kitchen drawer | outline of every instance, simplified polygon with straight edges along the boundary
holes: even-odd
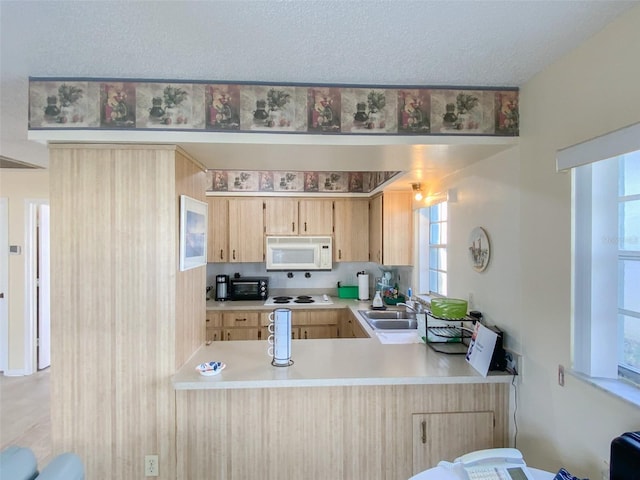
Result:
[[[222,325],[225,327],[246,327],[259,326],[259,312],[245,312],[239,311],[237,312],[226,312],[222,313]]]

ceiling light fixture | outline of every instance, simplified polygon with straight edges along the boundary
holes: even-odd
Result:
[[[412,188],[414,192],[414,197],[416,201],[418,201],[422,200],[423,196],[422,192],[421,185],[420,183],[412,183]]]

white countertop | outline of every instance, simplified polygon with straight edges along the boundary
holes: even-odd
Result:
[[[382,344],[367,323],[358,316],[357,309],[368,309],[368,302],[334,299],[334,306],[324,308],[350,308],[372,338],[292,340],[292,355],[293,365],[286,367],[271,366],[271,358],[267,353],[268,341],[229,341],[213,342],[198,349],[172,379],[175,390],[297,387],[413,384],[490,383],[510,383],[513,376],[500,372],[492,372],[485,379],[466,362],[464,355],[449,355],[437,353],[423,343],[399,344]],[[220,374],[210,377],[202,376],[194,369],[198,364],[211,361],[221,361],[227,366]],[[248,308],[237,303],[254,303],[254,308],[266,309],[257,302],[225,302],[229,308]]]

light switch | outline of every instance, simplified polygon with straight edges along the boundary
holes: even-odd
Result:
[[[21,253],[21,246],[17,245],[10,245],[9,248],[9,253],[13,255],[20,255]]]

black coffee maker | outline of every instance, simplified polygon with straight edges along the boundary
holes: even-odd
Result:
[[[215,301],[225,301],[229,299],[229,275],[216,275],[216,280]]]

